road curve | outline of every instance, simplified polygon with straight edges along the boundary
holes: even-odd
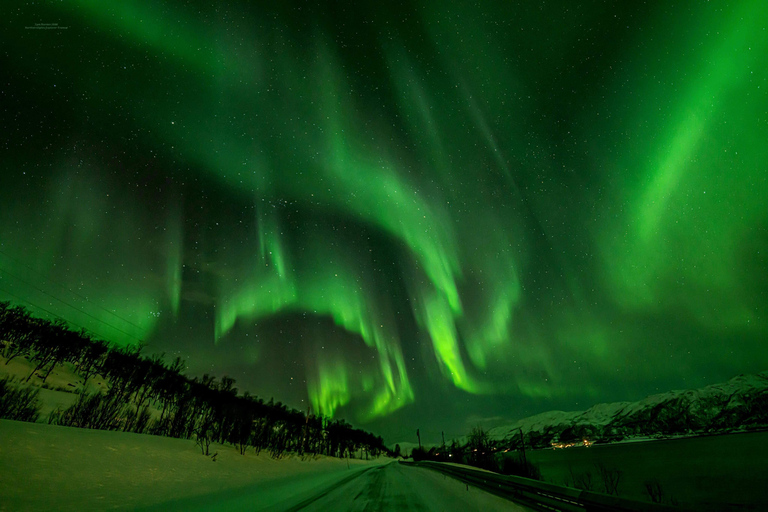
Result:
[[[168,501],[154,506],[140,509],[148,511],[179,512],[234,512],[239,511],[280,512],[345,511],[368,512],[389,511],[406,512],[411,511],[462,512],[481,511],[485,512],[506,511],[519,512],[532,510],[429,469],[392,462],[385,464],[376,464],[328,473],[283,478],[267,482],[260,482],[244,488],[219,492],[207,495]]]
[[[388,511],[405,511],[466,512],[475,510],[490,511],[526,511],[531,510],[517,504],[467,485],[456,480],[428,469],[394,463],[371,468],[285,509],[290,512],[351,511],[369,512]]]

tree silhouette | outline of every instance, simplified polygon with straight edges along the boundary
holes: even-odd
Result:
[[[22,306],[11,307],[9,302],[0,302],[0,339],[7,342],[4,355],[7,359],[5,364],[7,365],[13,359],[21,355],[25,356],[29,354],[32,349],[33,335],[32,324],[34,320]]]
[[[272,399],[267,403],[247,393],[240,395],[232,378],[224,376],[219,380],[207,374],[199,378],[190,378],[184,375],[185,363],[179,356],[170,363],[165,362],[162,354],[145,357],[141,354],[143,346],[115,347],[94,338],[85,330],[73,331],[61,319],[54,322],[33,317],[22,307],[13,307],[7,302],[0,302],[0,339],[5,341],[3,349],[8,361],[17,356],[27,357],[36,364],[28,380],[36,373],[42,372],[45,381],[57,364],[71,362],[83,382],[77,402],[64,411],[58,410],[50,415],[49,422],[63,425],[154,434],[196,440],[203,454],[208,454],[212,442],[232,444],[243,454],[250,446],[258,453],[265,448],[276,459],[288,452],[324,454],[339,457],[374,457],[386,451],[381,438],[353,427],[341,419],[333,420],[292,409]],[[107,385],[107,394],[86,394],[87,382],[94,374],[103,377]],[[159,417],[152,421],[149,406],[158,408]]]

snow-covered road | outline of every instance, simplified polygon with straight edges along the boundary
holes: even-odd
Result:
[[[506,500],[466,485],[458,481],[427,469],[395,463],[391,463],[369,469],[359,476],[328,491],[315,499],[298,504],[289,510],[320,511],[336,510],[343,511],[456,511],[465,512],[473,510],[494,511],[519,511],[530,510]]]
[[[267,485],[257,485],[234,492],[222,493],[162,504],[152,509],[168,511],[177,510],[193,511],[198,510],[235,511],[240,510],[277,512],[282,511],[414,511],[466,512],[478,510],[487,511],[528,511],[529,509],[485,492],[428,469],[392,462],[387,464],[376,465],[319,475],[307,475],[297,478],[287,478],[271,482]]]

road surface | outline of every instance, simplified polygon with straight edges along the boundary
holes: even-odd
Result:
[[[428,469],[392,462],[322,475],[313,475],[264,483],[236,491],[165,503],[147,510],[184,511],[204,510],[209,511],[236,511],[240,510],[274,512],[357,511],[361,512],[400,511],[468,512],[477,510],[486,512],[501,511],[523,512],[531,510]]]

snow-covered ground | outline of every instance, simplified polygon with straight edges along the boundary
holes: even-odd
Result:
[[[65,363],[61,364],[57,364],[48,376],[44,384],[38,372],[34,374],[29,380],[29,384],[40,387],[44,385],[52,389],[58,389],[70,392],[79,391],[83,385],[83,380],[76,372],[74,366],[70,363]],[[0,378],[8,375],[12,377],[17,381],[25,381],[31,373],[35,366],[32,362],[21,356],[13,358],[9,363],[5,357],[0,356]],[[87,385],[87,392],[94,392],[98,390],[104,391],[106,388],[106,384],[103,378],[97,375],[89,378]]]
[[[0,378],[8,374],[17,385],[39,388],[42,407],[39,424],[0,420],[0,511],[66,511],[138,510],[175,511],[288,510],[302,502],[314,510],[358,510],[371,505],[378,510],[486,510],[524,510],[511,503],[422,468],[401,468],[388,457],[369,461],[291,455],[275,461],[266,452],[257,456],[253,450],[242,456],[234,447],[214,444],[209,449],[217,458],[203,456],[193,441],[138,434],[92,430],[50,425],[46,422],[49,413],[57,408],[65,409],[75,401],[83,383],[71,364],[57,365],[44,384],[37,375],[24,382],[34,366],[23,358],[16,358],[7,365],[0,357]],[[88,391],[103,390],[107,387],[100,377],[88,381]]]
[[[10,377],[15,385],[39,389],[39,398],[41,406],[39,421],[45,422],[50,413],[57,408],[63,410],[71,406],[77,399],[76,391],[80,391],[83,386],[82,380],[77,374],[70,363],[61,364],[56,366],[44,383],[36,373],[28,382],[26,380],[34,368],[34,364],[22,357],[16,357],[6,364],[6,358],[0,356],[0,378]],[[91,393],[99,391],[104,392],[107,386],[102,377],[94,376],[87,382],[87,391]]]
[[[0,511],[77,511],[128,510],[179,511],[290,510],[298,506],[311,510],[380,510],[487,511],[502,510],[521,511],[525,508],[424,468],[404,467],[386,457],[369,461],[294,456],[275,461],[266,454],[257,456],[252,452],[242,455],[233,447],[213,444],[212,451],[218,453],[216,461],[204,456],[192,441],[138,434],[81,429],[43,424],[0,420]]]
[[[376,461],[344,460],[326,457],[299,458],[295,455],[276,461],[265,454],[257,456],[252,452],[242,455],[232,446],[211,445],[211,453],[219,453],[215,461],[203,455],[193,441],[138,434],[93,430],[5,420],[0,420],[0,511],[49,511],[128,510],[156,505],[172,500],[229,491],[255,484],[311,475],[334,475],[391,461],[385,458]]]
[[[39,388],[41,406],[39,424],[0,420],[0,511],[53,511],[126,510],[153,506],[180,498],[192,498],[280,480],[288,477],[310,479],[314,475],[332,475],[389,461],[382,459],[378,461],[343,460],[326,457],[305,457],[289,456],[276,461],[265,453],[258,456],[252,450],[243,456],[232,446],[211,445],[211,453],[218,453],[215,461],[203,455],[193,441],[138,434],[81,429],[46,424],[49,413],[57,408],[65,409],[74,403],[83,383],[71,364],[57,365],[44,384],[37,374],[25,382],[35,366],[19,356],[9,362],[0,357],[0,377],[10,376],[16,385]],[[97,376],[87,382],[89,392],[107,389],[103,379]]]

